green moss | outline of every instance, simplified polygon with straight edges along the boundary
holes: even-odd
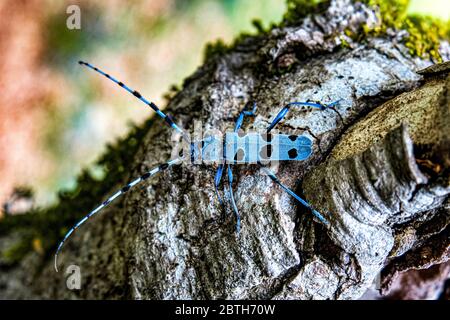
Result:
[[[351,38],[361,41],[370,36],[381,36],[385,35],[388,29],[399,30],[407,30],[408,36],[403,40],[405,44],[409,49],[411,55],[433,60],[436,62],[442,62],[442,58],[438,51],[441,40],[450,39],[450,22],[444,22],[432,17],[415,15],[408,15],[407,11],[409,4],[409,0],[360,0],[365,4],[377,8],[379,17],[381,18],[382,24],[378,27],[370,30],[367,26],[363,26],[362,30],[356,34],[351,34]]]
[[[341,36],[340,39],[341,43],[341,47],[344,48],[349,48],[351,47],[350,44],[344,36]]]
[[[231,51],[247,39],[253,37],[257,37],[268,33],[272,29],[279,26],[273,23],[266,28],[264,28],[263,22],[259,19],[252,19],[252,26],[256,29],[256,33],[243,32],[238,35],[230,44],[227,44],[221,39],[216,40],[215,42],[207,43],[205,47],[203,55],[204,59],[203,58],[204,63],[209,59],[213,57],[222,55],[227,53]]]
[[[214,42],[210,43],[207,43],[204,50],[204,61],[206,61],[209,59],[218,55],[222,55],[230,50],[230,46],[226,45],[224,41],[221,39],[219,39]]]
[[[99,160],[96,165],[103,167],[106,172],[105,177],[100,180],[95,178],[89,170],[84,170],[77,179],[77,187],[72,190],[63,191],[58,194],[59,201],[57,205],[44,209],[38,209],[23,215],[7,216],[0,220],[0,236],[14,232],[19,232],[22,240],[0,253],[4,259],[10,263],[18,262],[27,252],[33,249],[34,240],[39,239],[44,255],[52,255],[57,244],[71,227],[98,204],[111,191],[111,187],[123,181],[129,169],[129,164],[133,162],[133,158],[145,134],[153,123],[150,119],[140,127],[133,127],[129,135],[113,145],[108,145],[106,153]]]
[[[407,15],[407,11],[409,4],[409,0],[362,0],[362,2],[372,7],[377,7],[379,16],[383,21],[382,25],[374,30],[377,33],[385,33],[388,28],[400,29],[402,26],[402,24]]]
[[[283,18],[284,22],[282,23],[288,25],[297,23],[310,14],[316,14],[321,12],[325,10],[329,5],[330,0],[286,0],[287,6],[287,11]]]
[[[409,35],[405,40],[405,44],[408,48],[411,55],[430,59],[436,62],[442,62],[443,60],[438,51],[441,39],[450,40],[450,20],[446,23],[430,17],[413,15],[408,17],[404,23],[409,34]]]
[[[253,19],[252,22],[252,26],[256,29],[258,34],[262,34],[266,32],[265,27],[264,29],[263,22],[259,19]]]
[[[24,237],[22,237],[21,241],[18,242],[14,244],[10,247],[5,250],[1,253],[1,257],[4,263],[7,264],[11,265],[20,262],[20,261],[24,255],[28,253],[32,248],[32,239],[28,236]]]
[[[163,99],[166,101],[167,105],[173,97],[178,93],[181,91],[181,87],[179,85],[173,84],[169,87],[169,90],[162,95]]]

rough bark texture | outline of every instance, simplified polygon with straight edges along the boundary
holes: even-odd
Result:
[[[63,273],[55,274],[50,260],[37,269],[29,266],[42,265],[42,257],[32,252],[18,266],[0,274],[0,297],[183,299],[228,298],[283,299],[345,299],[360,298],[385,266],[380,282],[386,289],[396,273],[413,268],[420,268],[447,261],[449,256],[449,154],[450,123],[448,66],[439,72],[415,73],[428,63],[409,56],[406,49],[394,38],[369,38],[365,44],[352,43],[352,48],[342,48],[340,40],[345,28],[357,30],[363,23],[377,24],[377,16],[364,5],[335,0],[324,14],[306,18],[298,27],[275,28],[268,34],[247,38],[227,53],[210,58],[194,75],[185,81],[184,88],[171,101],[166,109],[186,130],[193,130],[195,120],[201,121],[203,128],[229,129],[246,102],[256,101],[258,108],[254,121],[245,123],[244,129],[262,131],[283,105],[292,101],[319,100],[326,103],[342,98],[340,106],[325,110],[292,110],[278,128],[279,132],[309,135],[314,140],[314,152],[306,162],[281,163],[277,174],[285,184],[304,196],[331,220],[328,228],[316,221],[310,213],[274,184],[254,166],[235,166],[235,194],[242,218],[242,231],[236,235],[234,218],[228,205],[225,216],[215,196],[213,182],[214,168],[206,165],[176,167],[130,193],[77,232],[64,249],[61,259],[65,266],[76,264],[82,268],[82,290],[68,291]],[[135,176],[171,157],[171,133],[168,128],[155,125],[149,130],[136,157],[130,177]],[[1,242],[13,241],[14,234]]]

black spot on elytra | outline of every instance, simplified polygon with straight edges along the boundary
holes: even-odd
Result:
[[[128,185],[124,187],[123,187],[121,191],[124,193],[126,193],[130,188],[130,186]]]
[[[289,137],[288,138],[292,141],[296,141],[298,137],[297,135],[289,135]]]
[[[296,158],[298,154],[296,149],[294,148],[293,148],[289,150],[288,153],[290,159],[292,159]]]
[[[124,84],[122,82],[118,82],[118,85],[122,87],[124,87]]]
[[[238,149],[234,157],[234,161],[243,161],[245,156],[245,152],[242,148]]]
[[[133,91],[133,95],[138,98],[141,98],[141,94],[137,91]]]
[[[272,145],[270,144],[268,144],[261,148],[259,155],[260,154],[261,159],[269,159],[271,157],[272,151]]]
[[[272,140],[272,134],[268,133],[264,133],[266,134],[262,134],[261,136],[263,140],[270,143]]]

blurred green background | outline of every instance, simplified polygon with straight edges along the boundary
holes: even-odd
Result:
[[[77,65],[79,59],[89,61],[133,87],[161,106],[165,105],[164,95],[172,85],[180,86],[184,78],[194,72],[201,63],[205,44],[220,38],[228,43],[241,32],[256,32],[251,20],[259,17],[265,27],[280,21],[286,8],[285,0],[178,0],[94,1],[31,0],[27,1],[3,0],[0,5],[0,88],[2,93],[0,100],[0,201],[5,201],[15,185],[27,185],[34,188],[38,205],[46,205],[55,200],[58,189],[73,187],[81,168],[89,166],[101,177],[102,170],[91,165],[103,151],[107,142],[112,142],[127,132],[131,123],[141,123],[151,115],[152,111],[105,79]],[[450,19],[450,0],[412,0],[408,12],[432,15],[444,19]],[[75,3],[81,8],[81,30],[66,29],[66,7]]]

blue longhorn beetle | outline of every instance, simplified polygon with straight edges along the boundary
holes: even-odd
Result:
[[[171,117],[162,112],[153,102],[149,101],[139,93],[91,64],[79,60],[79,63],[99,73],[112,81],[133,95],[154,110],[168,125],[181,134],[184,141],[189,143],[191,162],[199,158],[205,161],[219,164],[214,180],[215,189],[219,202],[224,205],[219,193],[219,187],[226,164],[227,169],[231,203],[236,217],[236,231],[240,231],[240,217],[232,190],[233,176],[231,164],[258,164],[268,177],[290,195],[311,211],[322,223],[328,224],[327,220],[306,201],[280,182],[274,173],[268,168],[263,166],[263,162],[272,161],[301,161],[307,159],[312,154],[312,143],[311,139],[303,135],[271,134],[270,132],[285,116],[291,107],[298,106],[312,107],[322,110],[337,105],[341,100],[325,105],[320,103],[304,102],[292,102],[285,105],[277,115],[263,134],[253,133],[243,134],[240,128],[246,116],[255,116],[256,103],[252,109],[245,107],[238,116],[233,132],[226,132],[224,139],[211,136],[197,142],[191,142],[188,134],[176,124]],[[88,214],[69,230],[59,244],[55,254],[55,270],[58,271],[57,266],[58,256],[64,244],[74,231],[114,200],[128,191],[133,187],[158,173],[182,162],[184,155],[180,156],[156,167],[126,185],[111,196]]]

